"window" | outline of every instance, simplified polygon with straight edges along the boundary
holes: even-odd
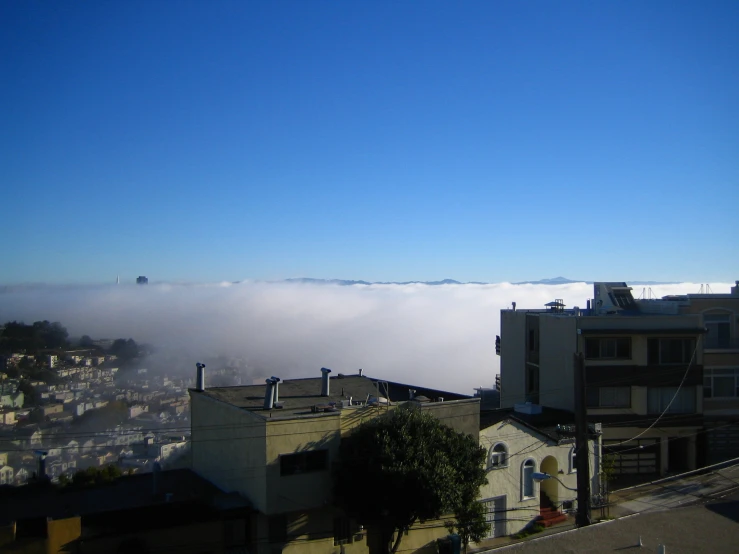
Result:
[[[673,339],[662,338],[658,339],[648,339],[648,364],[662,365],[667,364],[685,364],[689,363],[695,350],[695,340],[691,338],[681,338]]]
[[[586,340],[586,357],[589,359],[631,359],[631,338],[591,338]]]
[[[667,410],[667,413],[694,413],[696,408],[696,395],[693,387],[682,388],[678,391],[678,387],[650,387],[648,390],[648,412],[651,414],[660,413]]]
[[[334,538],[334,546],[352,543],[352,528],[350,519],[346,517],[334,517],[334,530],[333,534]]]
[[[498,443],[493,446],[490,452],[489,459],[489,468],[498,468],[507,467],[508,463],[508,449],[504,443]]]
[[[707,333],[704,339],[704,347],[716,349],[729,348],[731,345],[731,324],[730,315],[718,314],[712,314],[708,315],[704,315],[704,321]]]
[[[327,469],[328,461],[328,450],[315,450],[283,455],[280,456],[280,472],[281,476],[285,476],[311,472],[320,471]]]
[[[594,408],[627,408],[631,406],[631,387],[589,387],[587,390],[587,406]]]
[[[570,452],[570,473],[576,473],[577,471],[577,464],[576,462],[577,452],[575,447],[573,447]]]
[[[732,398],[739,397],[739,369],[733,368],[727,369],[704,369],[704,398]]]
[[[521,477],[522,495],[523,498],[530,498],[535,496],[533,473],[535,472],[535,463],[533,459],[527,459],[522,465],[522,473]]]

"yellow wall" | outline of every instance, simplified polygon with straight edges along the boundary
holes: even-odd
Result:
[[[192,426],[191,450],[192,454],[192,470],[226,492],[239,492],[249,499],[258,510],[267,510],[266,477],[266,426],[264,420],[256,417],[249,412],[198,393],[191,393]]]

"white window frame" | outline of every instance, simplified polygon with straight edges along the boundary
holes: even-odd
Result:
[[[721,350],[730,348],[733,336],[732,329],[732,321],[734,318],[734,313],[730,311],[714,311],[709,313],[703,313],[704,325],[708,331],[708,335],[705,335],[703,345],[705,349],[717,349]],[[714,337],[710,335],[712,330],[718,335],[718,327],[725,324],[728,328],[729,342],[728,346],[720,346],[716,344],[713,344]]]
[[[533,479],[533,475],[536,471],[536,467],[537,465],[535,459],[531,458],[528,458],[522,462],[521,467],[521,476],[520,480],[521,492],[521,500],[535,499],[537,497],[536,484],[535,480]],[[532,470],[531,472],[532,476],[530,477],[531,481],[531,487],[532,495],[526,495],[525,469],[530,461]]]
[[[489,452],[488,459],[488,469],[498,469],[507,468],[509,463],[509,450],[507,445],[503,442],[496,442],[491,448]],[[495,451],[496,447],[503,447],[503,452]],[[502,464],[499,460],[502,454],[503,459]],[[494,464],[494,458],[497,461]]]
[[[704,369],[704,388],[703,397],[710,399],[730,399],[739,398],[739,367],[713,367]],[[734,394],[730,396],[717,396],[715,393],[715,388],[714,379],[719,378],[731,378],[730,372],[733,372],[734,382],[734,386],[733,388]],[[706,389],[710,389],[710,394],[706,396]]]

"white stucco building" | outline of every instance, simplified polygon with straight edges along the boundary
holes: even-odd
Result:
[[[515,408],[497,410],[481,413],[480,428],[480,444],[487,449],[487,474],[488,484],[481,488],[481,500],[486,506],[491,527],[489,538],[515,534],[535,521],[540,520],[545,524],[565,520],[564,514],[576,508],[577,486],[576,455],[574,438],[557,435],[556,424],[567,425],[573,423],[573,414],[562,410],[543,409],[540,413],[520,413]],[[589,440],[592,494],[597,494],[599,489],[600,439]],[[546,473],[554,477],[538,483],[533,479],[533,473]],[[533,412],[541,407],[535,406]]]

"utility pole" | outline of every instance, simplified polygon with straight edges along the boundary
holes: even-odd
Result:
[[[578,505],[576,523],[579,527],[591,524],[591,501],[588,440],[589,434],[587,419],[586,384],[584,357],[582,353],[574,354],[574,387],[575,427],[575,436],[576,442],[575,446],[577,475],[577,497]]]

